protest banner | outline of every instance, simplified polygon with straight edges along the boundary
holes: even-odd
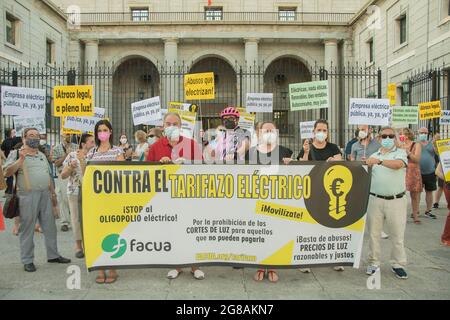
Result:
[[[194,112],[194,113],[197,112],[198,107],[196,104],[177,102],[169,102],[169,108],[173,109],[177,109],[185,111]]]
[[[90,117],[79,117],[69,116],[65,118],[64,127],[66,129],[83,132],[93,133],[95,128],[96,123],[104,118],[105,114],[105,108],[100,108],[94,107],[94,116]]]
[[[354,98],[350,98],[349,115],[349,119],[348,123],[355,125],[376,125],[385,126],[389,124],[390,116],[390,104],[388,99],[374,99]]]
[[[208,100],[215,99],[214,74],[212,71],[207,73],[186,74],[184,77],[184,84],[185,100]]]
[[[407,127],[410,125],[414,125],[418,124],[418,106],[396,106],[392,108],[391,118],[392,126],[398,128],[403,127]]]
[[[133,122],[135,126],[146,123],[150,121],[160,120],[162,116],[161,115],[161,109],[160,96],[155,97],[135,102],[131,104],[131,108],[132,112]]]
[[[161,109],[161,119],[149,121],[144,123],[144,125],[149,125],[153,126],[162,127],[163,125],[163,119],[165,115],[168,111],[168,109]]]
[[[433,102],[420,103],[419,106],[419,119],[422,120],[427,120],[431,119],[440,118],[441,116],[441,106],[440,101],[431,101]]]
[[[440,121],[440,125],[450,125],[450,110],[442,110]]]
[[[326,162],[305,162],[287,166],[277,166],[275,172],[272,166],[224,165],[192,165],[130,164],[126,162],[110,162],[88,164],[83,180],[82,229],[88,270],[115,268],[220,265],[293,268],[323,265],[352,265],[358,269],[360,261],[370,183],[370,174],[367,167],[355,162],[330,163]]]
[[[450,139],[443,139],[445,140],[440,140],[436,141],[437,150],[438,152],[440,161],[446,182],[450,183]]]
[[[54,86],[54,117],[79,116],[93,116],[94,112],[93,93],[93,85],[74,85],[72,86]]]
[[[40,134],[46,134],[46,121],[45,117],[36,117],[32,118],[28,117],[17,116],[13,117],[14,127],[16,130],[16,135],[18,136],[22,136],[23,130],[27,128],[33,128],[37,129]]]
[[[27,117],[45,117],[46,107],[46,93],[44,89],[38,89],[21,87],[1,86],[1,109],[2,115],[13,115]]]
[[[300,135],[301,139],[310,139],[314,138],[314,125],[316,121],[309,121],[305,122],[300,122],[299,126],[300,128]]]
[[[247,93],[246,100],[246,111],[250,113],[250,112],[263,113],[272,113],[273,111],[273,93]]]
[[[388,100],[389,98],[390,104],[391,105],[395,105],[396,101],[396,95],[397,87],[396,83],[389,83],[388,85],[387,96]]]
[[[81,131],[77,130],[66,129],[65,126],[65,117],[60,117],[61,121],[60,122],[60,127],[62,131],[63,134],[74,135],[81,135],[82,133]]]
[[[182,110],[178,109],[173,109],[171,108],[167,111],[179,114],[181,119],[181,128],[182,126],[181,135],[183,136],[192,139],[194,136],[197,114],[192,112]]]
[[[329,94],[328,81],[324,79],[324,81],[306,82],[305,83],[289,84],[290,107],[291,111],[311,110],[312,109],[329,108]]]
[[[240,115],[238,126],[242,129],[248,130],[251,134],[253,134],[255,122],[255,115],[248,112],[247,112],[245,108],[236,107],[238,108],[235,108],[239,111]]]

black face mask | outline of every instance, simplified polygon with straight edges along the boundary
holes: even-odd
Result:
[[[236,128],[236,124],[234,120],[232,119],[226,119],[223,121],[223,125],[224,125],[226,129],[234,129]]]

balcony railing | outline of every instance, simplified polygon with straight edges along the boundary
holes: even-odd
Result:
[[[81,25],[112,24],[225,24],[280,24],[309,25],[347,25],[354,15],[354,13],[326,13],[296,12],[293,16],[288,19],[281,17],[279,12],[222,12],[222,20],[207,20],[205,12],[148,12],[148,19],[143,21],[141,20],[137,21],[133,19],[132,12],[99,13],[81,13],[79,17]],[[69,13],[69,20],[71,18]]]

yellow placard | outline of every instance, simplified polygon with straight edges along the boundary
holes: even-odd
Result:
[[[420,103],[419,106],[419,119],[421,120],[425,120],[439,118],[441,117],[441,108],[440,101],[431,101],[433,102]]]
[[[214,75],[213,71],[208,73],[204,73],[190,74],[185,75],[184,82],[185,100],[210,100],[215,98],[214,85]]]
[[[93,85],[78,85],[76,86],[54,86],[54,117],[77,116],[94,116],[93,93]]]
[[[396,92],[397,88],[396,83],[389,83],[388,86],[387,97],[390,101],[390,105],[394,105],[396,102]]]
[[[78,134],[82,134],[82,132],[78,130],[67,129],[64,127],[65,123],[65,117],[61,117],[61,126],[62,132],[63,134],[67,134],[71,135],[73,134],[77,135]]]

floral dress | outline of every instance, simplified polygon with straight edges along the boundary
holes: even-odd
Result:
[[[415,163],[409,160],[406,172],[406,190],[410,192],[421,192],[422,190],[422,181],[420,167],[420,163]],[[410,153],[415,153],[416,149],[416,143],[413,142],[410,148]]]

